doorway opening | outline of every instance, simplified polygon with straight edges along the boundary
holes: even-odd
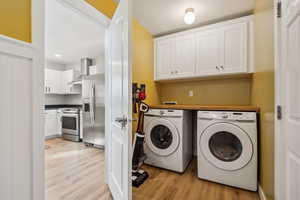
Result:
[[[106,141],[105,134],[105,40],[106,31],[109,20],[104,17],[96,10],[83,1],[73,2],[62,0],[47,0],[45,6],[45,82],[44,86],[45,102],[45,197],[50,200],[69,199],[112,199],[106,182],[105,145]]]

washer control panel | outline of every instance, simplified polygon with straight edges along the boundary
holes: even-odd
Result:
[[[239,121],[256,121],[256,112],[238,112],[230,111],[232,112],[224,111],[198,111],[198,119],[218,120],[222,120]]]
[[[183,115],[183,110],[179,110],[165,109],[148,109],[150,110],[146,113],[144,114],[147,116],[153,116],[168,117],[168,116],[173,117],[182,117]]]

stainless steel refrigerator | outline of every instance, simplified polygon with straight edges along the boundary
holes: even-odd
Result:
[[[105,122],[105,118],[104,95],[104,75],[96,75],[88,76],[84,77],[82,81],[82,95],[83,109],[83,113],[82,117],[83,117],[82,123],[83,129],[82,128],[83,134],[83,142],[87,145],[93,145],[99,148],[104,148],[105,142],[105,132],[104,128]]]

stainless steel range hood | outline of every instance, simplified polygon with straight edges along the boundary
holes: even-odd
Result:
[[[90,58],[82,58],[81,61],[81,76],[86,76],[90,75],[90,66],[94,65],[93,64],[93,60]]]

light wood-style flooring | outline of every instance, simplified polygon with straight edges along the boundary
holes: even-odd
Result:
[[[71,142],[57,138],[46,141],[45,156],[46,180],[46,199],[49,200],[112,200],[110,193],[105,182],[105,155],[103,150],[87,147],[82,143]]]
[[[143,168],[145,170],[150,174],[150,178],[141,186],[138,188],[133,188],[133,194],[134,200],[259,200],[257,193],[243,190],[218,184],[212,182],[201,180],[197,178],[197,172],[196,161],[192,161],[189,166],[185,173],[181,174],[144,165]]]
[[[104,151],[98,149],[87,147],[81,143],[71,142],[60,139],[52,139],[46,141],[45,157],[46,167],[46,194],[47,200],[112,200],[109,190],[104,182],[105,174],[105,158]],[[181,174],[144,165],[143,168],[150,174],[150,178],[139,188],[133,188],[133,200],[259,200],[258,195],[255,193],[214,183],[198,179],[196,174],[197,170],[195,160],[189,166],[185,173]]]

